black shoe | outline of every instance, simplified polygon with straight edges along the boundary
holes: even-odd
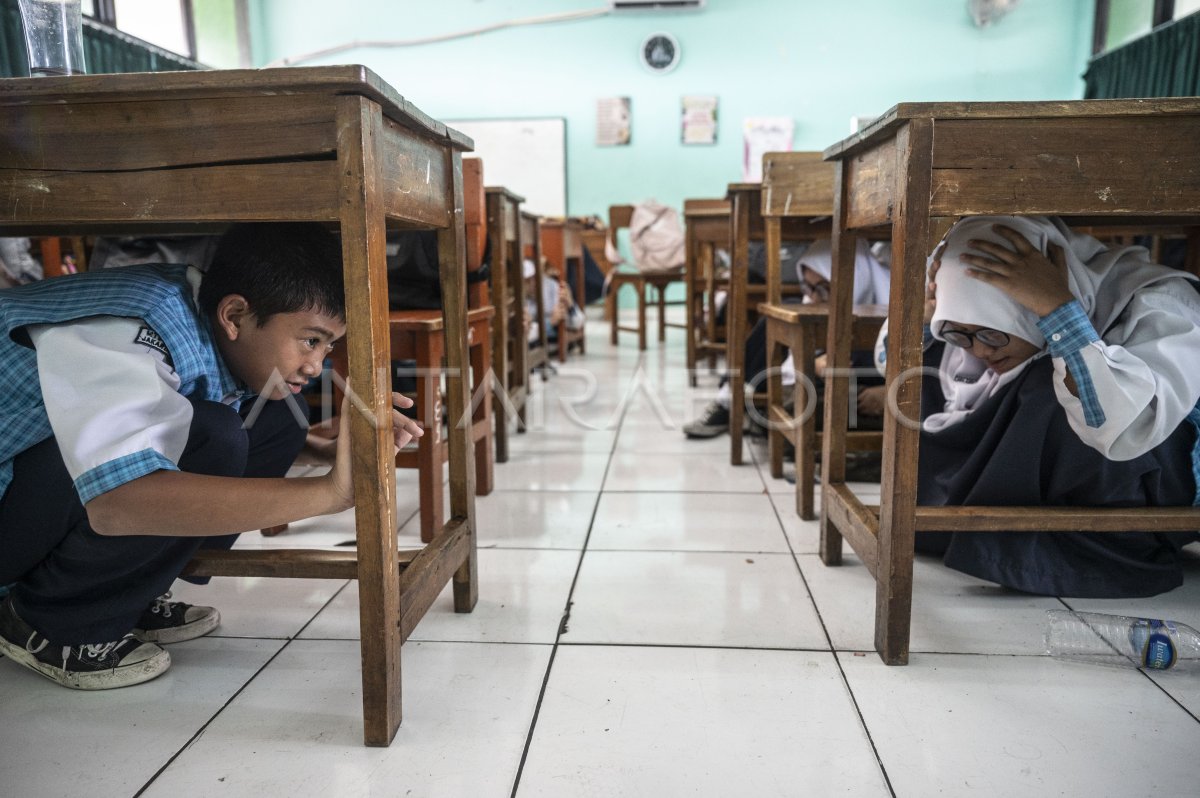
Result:
[[[707,407],[701,417],[691,422],[683,427],[684,434],[690,438],[712,438],[728,431],[730,420],[729,408],[723,406],[714,400]]]
[[[191,605],[186,603],[169,601],[172,593],[168,592],[154,601],[141,616],[131,634],[140,641],[155,643],[174,643],[193,639],[206,635],[218,626],[220,621],[219,611],[212,607]]]
[[[14,661],[66,687],[83,690],[98,690],[118,688],[151,680],[166,671],[170,664],[170,654],[155,644],[141,642],[129,634],[114,642],[68,646],[55,644],[27,625],[16,613],[10,598],[6,598],[0,606],[0,652]]]

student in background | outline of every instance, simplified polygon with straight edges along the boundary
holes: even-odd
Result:
[[[557,342],[558,327],[564,320],[568,330],[578,330],[584,326],[585,318],[582,311],[575,302],[569,290],[564,290],[556,269],[543,259],[543,279],[541,288],[543,303],[547,317],[545,321],[547,342]],[[526,284],[526,318],[531,321],[537,318],[537,307],[534,293],[537,289],[536,282],[536,266],[532,260],[527,259],[523,260],[523,273]],[[530,343],[537,343],[539,339],[538,330],[530,323],[527,335]]]
[[[1092,237],[1071,232],[1059,219],[1041,217],[977,217],[962,220],[950,230],[930,261],[934,297],[926,362],[937,367],[937,380],[927,380],[920,458],[919,505],[1188,506],[1198,502],[1200,408],[1200,281],[1191,275],[1150,263],[1144,248],[1109,249]],[[941,554],[949,567],[1025,592],[1074,597],[1132,597],[1156,595],[1181,584],[1180,549],[1197,534],[1132,531],[1125,533],[991,532],[917,533],[917,550]]]
[[[832,266],[832,253],[830,240],[820,240],[813,243],[797,260],[799,283],[805,303],[824,303],[828,301]],[[859,239],[856,246],[854,304],[887,303],[890,287],[890,272],[885,264],[875,258],[866,241]],[[715,437],[728,431],[732,388],[727,375],[722,380],[717,397],[709,404],[698,418],[682,427],[686,437],[699,439]],[[746,385],[762,387],[767,364],[766,321],[761,318],[750,332],[745,345],[744,378]],[[878,380],[868,378],[860,382],[858,398],[858,414],[870,423],[869,419],[881,419],[883,411],[883,392]],[[793,358],[789,355],[782,367],[782,381],[786,388],[795,384]],[[871,352],[855,352],[851,365],[860,368],[871,369]],[[824,368],[824,357],[820,356],[817,363],[817,374],[809,376],[821,380]]]

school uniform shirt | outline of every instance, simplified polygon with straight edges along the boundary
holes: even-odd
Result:
[[[11,481],[12,456],[53,434],[82,502],[157,470],[176,470],[190,431],[192,408],[189,396],[237,406],[246,394],[224,365],[195,301],[201,279],[199,271],[180,266],[147,266],[91,273],[92,279],[61,278],[43,285],[39,304],[25,303],[25,297],[0,296],[0,310],[8,334],[0,344],[7,364],[37,365],[34,393],[24,397],[24,408],[3,408],[5,416],[22,414],[30,421],[14,442],[6,432],[2,455],[8,455],[0,468],[0,494]],[[2,376],[4,384],[21,377],[10,366]],[[14,341],[26,337],[34,352]]]

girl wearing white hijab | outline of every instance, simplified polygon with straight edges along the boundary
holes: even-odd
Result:
[[[938,342],[927,354],[938,358],[937,385],[927,385],[921,449],[919,502],[930,505],[973,505],[1175,506],[1198,504],[1200,408],[1200,281],[1189,274],[1150,263],[1143,247],[1108,249],[1096,239],[1070,231],[1060,220],[1041,217],[973,217],[955,224],[931,259],[931,281],[936,284],[936,304],[929,330]],[[919,535],[918,549],[943,552],[949,566],[1028,592],[1079,597],[1150,596],[1181,584],[1178,549],[1198,536],[1130,532],[1117,535],[1082,533],[979,533]]]
[[[825,303],[829,297],[829,282],[832,271],[832,253],[830,239],[821,239],[813,242],[795,263],[804,303]],[[882,304],[888,301],[890,286],[890,270],[875,257],[866,241],[859,238],[856,246],[855,263],[854,304]],[[682,428],[688,438],[710,438],[728,430],[731,389],[728,379],[724,377],[716,398],[706,407],[701,416]],[[748,335],[745,348],[744,373],[747,384],[762,386],[762,375],[767,366],[766,335],[765,320],[760,319]],[[870,403],[859,402],[859,414],[881,416],[883,409],[883,392],[881,388]],[[786,388],[795,384],[794,359],[789,354],[780,368],[782,383]],[[855,359],[852,365],[870,371],[870,352]],[[860,379],[860,396],[877,381]]]

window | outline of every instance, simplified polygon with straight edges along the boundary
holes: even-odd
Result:
[[[243,19],[246,0],[81,0],[83,14],[100,23],[112,27],[164,49],[217,68],[234,68],[249,62],[249,42]]]
[[[1200,0],[1096,0],[1093,45],[1093,56],[1113,49],[1150,32],[1157,27],[1200,10]]]

